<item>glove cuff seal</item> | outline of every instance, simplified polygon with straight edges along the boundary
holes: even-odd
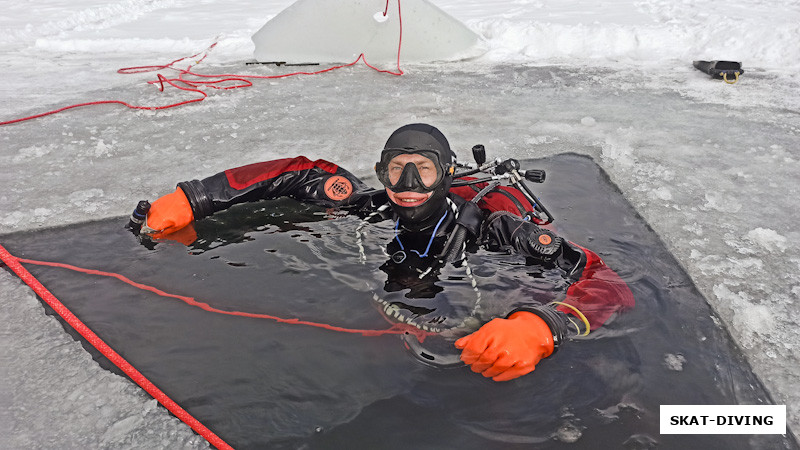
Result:
[[[550,356],[556,353],[559,347],[565,340],[568,329],[565,321],[558,311],[553,308],[542,305],[540,306],[524,306],[517,308],[509,313],[506,317],[513,315],[514,313],[523,311],[532,313],[542,319],[551,331],[553,338],[554,347]]]
[[[212,215],[214,211],[213,204],[206,191],[202,183],[198,180],[192,180],[190,181],[182,182],[177,185],[185,194],[191,206],[195,220],[197,220]]]

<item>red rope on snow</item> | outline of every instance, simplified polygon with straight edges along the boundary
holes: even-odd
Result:
[[[55,110],[31,116],[3,122],[0,122],[0,126],[6,125],[34,119],[58,113],[67,110],[87,106],[110,104],[121,104],[131,109],[148,110],[160,110],[202,101],[207,97],[206,93],[200,90],[177,85],[174,80],[167,79],[160,74],[158,74],[159,81],[149,83],[160,83],[160,89],[163,93],[164,87],[164,82],[181,90],[196,92],[202,95],[202,97],[177,103],[161,106],[154,107],[148,106],[139,106],[118,100],[112,100],[89,102],[71,105]]]
[[[88,106],[108,104],[120,104],[130,109],[145,110],[162,110],[184,105],[203,101],[209,95],[200,88],[205,87],[214,89],[227,90],[248,87],[254,85],[249,79],[277,79],[302,75],[316,75],[343,68],[354,66],[360,61],[370,68],[378,72],[397,76],[401,76],[404,72],[400,69],[400,56],[402,45],[402,35],[403,29],[401,11],[401,0],[397,0],[399,29],[396,71],[384,70],[367,63],[364,53],[360,54],[356,60],[350,63],[336,66],[312,72],[295,72],[287,74],[266,76],[233,74],[221,74],[213,75],[199,74],[191,71],[193,64],[184,69],[174,68],[175,64],[188,59],[193,59],[202,54],[200,58],[195,60],[197,65],[208,56],[208,52],[216,46],[216,41],[203,52],[175,60],[167,64],[122,68],[117,71],[121,74],[128,74],[143,73],[167,69],[177,70],[179,74],[177,78],[167,78],[157,73],[158,80],[148,82],[148,84],[158,84],[160,92],[164,91],[165,83],[180,90],[198,93],[201,97],[162,106],[145,106],[133,105],[127,102],[119,100],[110,100],[81,103],[26,117],[0,122],[0,126],[13,124],[55,114],[71,109]],[[184,79],[184,75],[200,78],[207,78],[214,79],[209,81],[191,80]],[[234,80],[240,83],[230,86],[219,86]],[[386,5],[383,15],[387,16],[390,0],[386,0]]]
[[[218,449],[232,449],[232,447],[196,419],[170,398],[106,343],[82,322],[29,272],[20,263],[20,259],[11,254],[0,244],[0,259],[26,283],[41,298],[72,327],[106,357],[149,394],[176,416]]]

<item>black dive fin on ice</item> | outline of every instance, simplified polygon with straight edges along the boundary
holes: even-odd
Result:
[[[741,67],[741,63],[733,61],[699,61],[693,61],[694,67],[701,71],[706,73],[717,79],[723,79],[727,82],[731,83],[735,83],[744,71]]]

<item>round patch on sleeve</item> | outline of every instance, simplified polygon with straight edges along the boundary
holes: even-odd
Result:
[[[332,200],[339,201],[346,199],[353,193],[353,187],[351,182],[346,178],[342,176],[332,176],[326,180],[323,189],[326,196]]]

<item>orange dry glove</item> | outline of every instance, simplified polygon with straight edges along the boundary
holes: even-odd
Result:
[[[186,246],[189,246],[197,240],[197,234],[193,224],[190,224],[185,227],[171,233],[159,232],[152,234],[151,237],[157,239],[164,239],[178,242]]]
[[[176,232],[193,222],[194,218],[191,206],[187,198],[182,189],[177,188],[174,192],[163,196],[153,202],[142,227],[142,232],[150,234],[155,233],[155,237],[159,237]]]
[[[554,350],[553,333],[544,321],[535,314],[525,311],[520,311],[513,314],[506,319],[496,318],[487,323],[475,332],[456,341],[455,345],[458,349],[462,349],[461,360],[471,367],[473,371],[496,381],[508,381],[531,372],[540,360],[552,354]]]

